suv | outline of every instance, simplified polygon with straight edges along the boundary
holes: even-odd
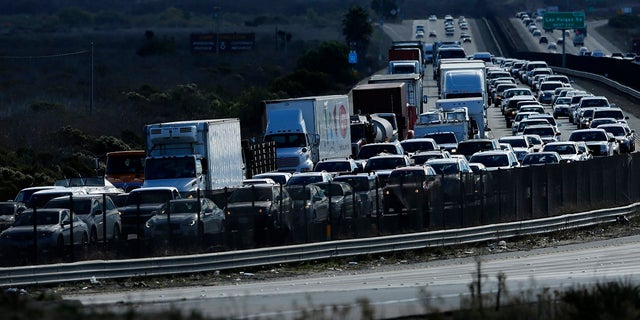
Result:
[[[44,208],[64,208],[68,209],[86,223],[89,231],[89,243],[94,244],[101,240],[104,242],[108,239],[115,241],[120,240],[121,230],[121,220],[120,213],[109,196],[95,195],[88,195],[79,195],[58,197],[50,200],[45,204]],[[106,224],[104,221],[106,216]]]
[[[590,151],[593,156],[609,156],[619,152],[618,143],[613,135],[608,133],[604,129],[598,128],[592,129],[582,129],[573,131],[569,137],[569,141],[585,142]]]
[[[381,185],[376,174],[357,174],[355,175],[342,175],[334,178],[334,182],[345,182],[350,184],[354,192],[360,199],[358,202],[361,206],[358,211],[363,216],[369,217],[376,216],[380,209],[381,211],[383,206],[382,200],[383,198]]]
[[[273,231],[277,230],[287,233],[292,229],[293,219],[293,201],[290,196],[287,188],[283,188],[279,185],[260,184],[260,185],[245,186],[235,190],[231,193],[225,209],[226,217],[226,222],[230,230],[246,230],[250,229],[259,230],[267,229]]]
[[[404,153],[403,149],[399,142],[395,141],[396,142],[387,142],[373,143],[367,144],[362,147],[358,153],[357,158],[361,160],[368,159],[372,157],[382,153],[393,154],[399,154],[399,155]]]

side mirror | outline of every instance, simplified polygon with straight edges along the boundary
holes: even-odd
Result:
[[[423,99],[422,99],[424,104],[426,104],[428,101],[428,96],[427,95],[423,95]]]

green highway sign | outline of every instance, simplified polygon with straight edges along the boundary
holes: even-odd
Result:
[[[576,29],[585,28],[585,16],[584,12],[546,12],[543,16],[543,29],[547,30],[554,29]]]

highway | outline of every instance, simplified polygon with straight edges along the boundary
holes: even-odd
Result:
[[[80,293],[65,295],[65,299],[79,300],[86,305],[122,312],[132,309],[138,311],[180,310],[187,314],[193,309],[206,316],[224,318],[267,318],[288,319],[299,318],[304,314],[324,315],[326,319],[341,312],[345,318],[362,318],[364,301],[372,308],[376,318],[381,319],[419,314],[429,310],[447,310],[460,308],[461,300],[470,296],[469,289],[478,265],[475,258],[463,258],[392,266],[374,265],[368,270],[348,271],[348,267],[329,268],[320,274],[303,277],[283,278],[273,281],[262,281],[246,273],[231,274],[229,283],[212,283],[202,278],[203,286],[182,288],[142,289],[120,292],[107,292],[94,294]],[[497,274],[504,273],[509,291],[517,295],[521,290],[548,288],[552,291],[580,284],[591,284],[599,281],[623,279],[636,282],[640,277],[640,257],[636,253],[640,237],[628,237],[584,244],[534,250],[526,252],[510,252],[480,256],[484,293],[497,292]],[[397,25],[385,24],[383,29],[396,40],[405,40],[412,35],[417,23],[424,24],[427,34],[433,27],[440,34],[444,34],[441,19],[436,22],[412,21]],[[490,108],[488,117],[493,136],[498,137],[511,134],[497,108]],[[474,20],[469,20],[473,42],[464,46],[468,53],[485,50],[483,44],[474,40],[482,38],[474,33],[477,28]],[[429,98],[428,108],[433,106],[437,97],[437,89],[429,76],[432,69],[426,71],[425,91]],[[562,124],[562,137],[567,137],[573,126]],[[638,118],[629,119],[633,129],[638,126]]]

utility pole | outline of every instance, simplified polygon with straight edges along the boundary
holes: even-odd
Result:
[[[89,114],[91,115],[92,113],[94,101],[94,45],[92,41],[91,43],[91,51],[90,49],[91,61],[90,65],[91,71],[90,70],[91,80],[91,86],[90,99]]]

